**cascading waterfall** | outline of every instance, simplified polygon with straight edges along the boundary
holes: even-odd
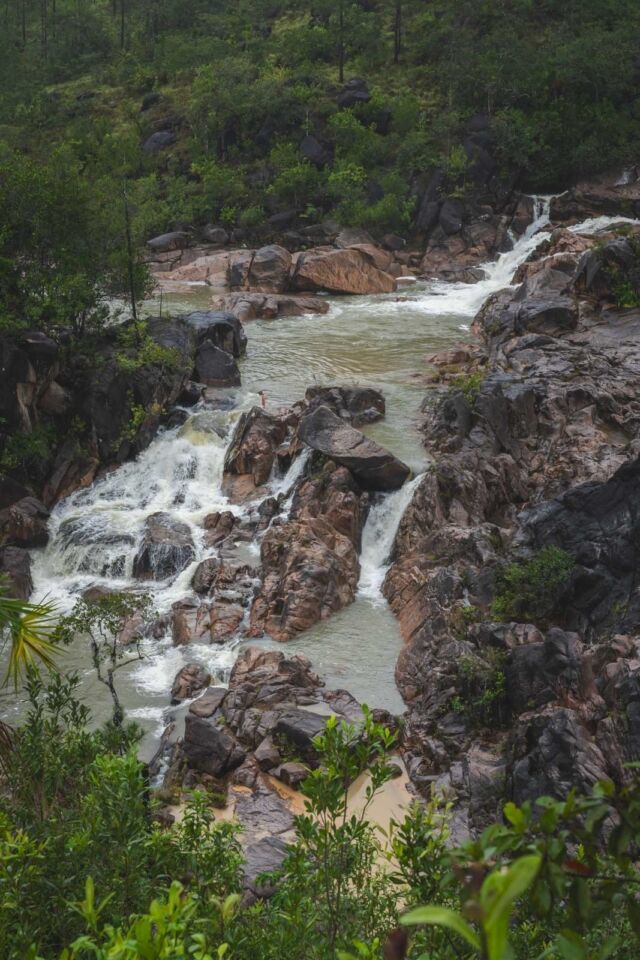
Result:
[[[235,409],[195,408],[181,427],[162,431],[136,461],[128,463],[57,505],[51,517],[49,546],[34,552],[34,599],[47,595],[65,611],[87,587],[98,584],[113,590],[146,590],[160,613],[188,594],[195,565],[216,551],[204,546],[202,522],[207,513],[230,509],[241,515],[243,508],[228,504],[221,485],[225,452],[239,414],[257,401],[256,395],[241,389],[234,395]],[[243,379],[252,391],[265,388],[275,404],[299,399],[320,363],[323,382],[356,382],[381,388],[387,396],[387,420],[367,428],[368,432],[414,466],[417,474],[424,469],[419,436],[413,425],[424,391],[420,378],[425,354],[455,343],[488,296],[509,284],[519,266],[548,235],[551,197],[535,197],[533,221],[511,249],[483,267],[484,279],[475,284],[431,282],[414,287],[409,297],[346,298],[335,302],[329,315],[256,322],[250,329],[248,355],[243,362]],[[394,621],[380,593],[399,522],[421,479],[420,474],[399,491],[375,501],[364,529],[358,594],[355,604],[288,645],[288,650],[308,652],[318,669],[337,679],[363,699],[392,707],[393,667],[401,641]],[[240,638],[223,645],[196,644],[176,649],[167,637],[144,642],[145,660],[126,671],[123,698],[129,714],[155,733],[166,715],[169,688],[174,676],[187,660],[199,660],[223,683],[235,659]],[[196,559],[172,581],[141,583],[132,578],[132,563],[140,543],[146,517],[161,510],[190,527]],[[293,490],[306,465],[308,453],[301,454],[283,478],[273,477],[265,495],[283,495],[282,515],[289,515]],[[93,703],[103,702],[88,667],[86,644],[79,642],[64,665],[81,670]],[[601,217],[569,228],[575,232],[597,232],[626,219]],[[366,667],[370,671],[359,689],[358,675]]]

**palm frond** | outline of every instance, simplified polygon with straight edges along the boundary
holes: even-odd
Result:
[[[55,657],[59,650],[58,645],[49,638],[55,624],[55,606],[47,601],[35,603],[7,596],[0,592],[0,632],[7,634],[10,645],[10,654],[3,686],[8,685],[11,681],[17,689],[22,672],[39,664],[43,665],[50,670],[56,668]]]

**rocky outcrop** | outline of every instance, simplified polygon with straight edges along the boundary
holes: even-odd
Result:
[[[50,511],[40,501],[33,497],[24,497],[0,511],[0,544],[7,544],[26,547],[37,547],[45,545],[48,540],[48,532],[47,525]]]
[[[351,470],[364,489],[387,491],[398,489],[410,475],[410,469],[388,451],[353,427],[341,420],[328,406],[319,405],[301,419],[298,429],[298,438],[315,450]]]
[[[434,386],[425,403],[425,443],[433,462],[401,522],[384,591],[400,621],[406,644],[397,663],[397,682],[409,708],[405,730],[408,768],[415,786],[427,793],[434,784],[457,797],[455,833],[474,832],[496,817],[508,796],[519,802],[549,793],[563,797],[572,785],[587,790],[599,778],[625,779],[624,763],[638,745],[638,613],[633,586],[637,570],[635,509],[640,430],[636,384],[640,361],[640,310],[612,308],[586,280],[589,262],[607,263],[609,239],[592,254],[559,231],[545,250],[526,265],[523,285],[492,296],[474,322],[485,341],[485,357],[470,349],[462,362],[478,372],[465,388]],[[525,563],[550,546],[560,549],[573,565],[552,595],[549,586],[532,622],[496,622],[493,605],[504,563]]]
[[[359,574],[358,550],[369,501],[350,472],[328,462],[317,479],[305,479],[296,492],[289,519],[285,523],[272,522],[261,544],[262,582],[252,606],[249,630],[249,636],[260,636],[265,633],[280,641],[288,640],[352,602],[355,596]]]
[[[175,250],[157,254],[161,258],[151,264],[160,287],[169,290],[189,289],[184,284],[200,283],[207,285],[220,294],[240,293],[270,295],[263,308],[274,315],[288,315],[294,312],[308,312],[313,300],[308,295],[320,291],[342,294],[372,294],[393,292],[396,287],[395,277],[403,272],[402,266],[390,251],[374,245],[367,235],[350,237],[350,242],[338,244],[338,249],[328,246],[316,247],[291,255],[285,247],[275,244],[252,250],[211,251],[194,249],[184,251],[178,256]],[[231,301],[226,298],[215,301],[226,308]],[[262,302],[252,295],[251,304]],[[288,293],[307,296],[284,296]],[[308,298],[304,311],[300,308]],[[310,312],[320,312],[313,306]]]
[[[17,547],[8,546],[0,549],[0,575],[4,577],[9,595],[24,600],[28,599],[33,589],[33,584],[31,576],[31,559],[27,550]]]

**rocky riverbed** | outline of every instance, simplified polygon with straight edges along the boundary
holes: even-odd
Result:
[[[328,624],[337,637],[321,641],[329,671],[349,635],[344,686],[351,688],[348,665],[384,652],[371,671],[394,674],[407,709],[400,746],[413,794],[425,795],[435,786],[455,800],[457,834],[474,831],[496,817],[505,798],[522,799],[589,785],[604,775],[619,779],[640,748],[640,660],[636,637],[636,537],[638,309],[618,305],[638,286],[636,225],[623,217],[613,222],[615,187],[576,190],[565,200],[520,200],[500,219],[446,233],[447,210],[424,254],[368,248],[367,237],[342,236],[293,256],[278,244],[252,251],[197,251],[177,237],[162,238],[153,254],[164,297],[184,298],[193,309],[148,320],[151,340],[182,358],[172,370],[155,359],[133,370],[117,356],[114,335],[104,334],[98,372],[81,360],[66,366],[58,346],[40,336],[3,344],[3,408],[25,430],[48,418],[64,426],[81,410],[90,428],[82,443],[71,437],[52,454],[37,485],[2,480],[1,562],[19,596],[51,592],[64,607],[77,596],[108,591],[150,592],[159,613],[151,625],[129,624],[121,642],[141,641],[147,665],[127,679],[138,691],[156,670],[154,695],[132,712],[168,724],[151,767],[154,782],[168,792],[200,782],[220,794],[236,791],[234,811],[244,823],[254,875],[275,864],[291,827],[291,805],[281,790],[296,790],[306,765],[316,762],[311,741],[329,712],[353,720],[360,708],[353,694],[325,687],[299,646]],[[495,619],[495,602],[504,566],[532,559],[550,545],[571,559],[571,571],[541,616]],[[441,277],[398,297],[398,276],[419,266]],[[328,376],[310,385],[308,372],[330,355],[346,329],[350,337]],[[355,316],[322,292],[375,294]],[[269,381],[259,371],[275,341],[283,351]],[[380,589],[397,618],[405,646],[399,651]],[[362,621],[352,634],[341,633],[350,610]],[[372,707],[391,706],[377,701],[375,684],[366,694]],[[395,725],[396,703],[380,717]],[[628,212],[628,184],[618,205]],[[367,311],[381,323],[366,329]],[[470,324],[473,341],[458,342]]]

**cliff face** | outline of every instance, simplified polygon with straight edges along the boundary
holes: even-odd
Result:
[[[640,746],[640,646],[637,586],[639,524],[636,507],[640,472],[640,424],[637,388],[640,365],[640,308],[619,308],[618,302],[638,301],[638,240],[633,236],[610,236],[596,243],[558,229],[519,274],[523,285],[494,294],[475,320],[486,350],[479,360],[473,351],[436,359],[453,385],[434,387],[425,401],[425,444],[434,461],[401,523],[384,591],[401,622],[406,644],[397,666],[397,681],[408,705],[406,738],[412,782],[424,793],[433,782],[452,788],[459,801],[459,828],[477,830],[497,815],[506,796],[519,802],[547,793],[563,795],[572,787],[585,790],[602,777],[624,780],[624,763],[637,757]]]

